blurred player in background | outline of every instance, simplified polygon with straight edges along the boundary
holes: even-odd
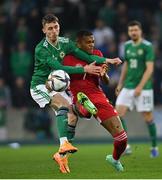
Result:
[[[45,36],[40,43],[36,46],[35,51],[35,57],[34,72],[32,77],[31,86],[30,92],[33,99],[38,103],[41,108],[43,108],[48,104],[52,109],[56,111],[56,119],[59,137],[60,139],[60,147],[58,152],[55,156],[57,160],[61,160],[59,154],[64,154],[68,152],[76,152],[77,148],[73,146],[68,141],[67,136],[67,132],[68,114],[71,118],[76,118],[71,109],[69,102],[69,98],[65,92],[61,93],[55,92],[53,91],[49,92],[45,85],[45,81],[46,82],[51,71],[61,69],[71,74],[77,73],[79,74],[88,73],[95,74],[99,74],[101,69],[99,66],[94,66],[94,61],[99,64],[105,62],[105,63],[120,64],[121,62],[120,58],[109,59],[102,57],[87,54],[76,47],[75,43],[68,39],[69,38],[59,37],[60,27],[58,18],[52,14],[48,14],[42,18],[42,23],[43,27],[42,29]],[[64,55],[71,53],[80,58],[87,61],[88,63],[92,63],[91,65],[87,65],[83,67],[71,67],[62,65],[62,62]],[[66,173],[70,171],[62,166],[60,168],[61,172]],[[64,157],[62,160],[64,161]]]
[[[94,104],[98,111],[95,117],[106,130],[113,136],[114,140],[114,144],[113,155],[108,155],[106,156],[106,160],[113,166],[114,166],[117,171],[123,171],[123,167],[119,160],[121,155],[124,151],[126,147],[127,143],[127,136],[121,124],[120,120],[116,111],[110,103],[101,89],[99,85],[99,78],[100,78],[105,81],[108,82],[107,71],[105,65],[102,70],[100,76],[94,75],[82,74],[78,75],[80,74],[71,75],[71,80],[70,89],[72,93],[74,99],[74,104],[76,104],[75,113],[76,111],[83,117],[90,117],[90,115],[88,111],[86,111],[88,104],[84,104],[84,101],[83,103],[83,107],[81,104],[82,100],[86,99],[88,97],[93,104]],[[90,54],[99,55],[97,56],[102,56],[102,55],[101,51],[97,50],[94,49],[94,37],[92,33],[89,31],[83,30],[77,33],[77,46],[82,50]],[[64,59],[63,64],[67,66],[83,67],[88,64],[87,63],[77,58],[72,55],[68,55],[64,57]],[[73,128],[73,133],[75,130],[76,122],[73,122],[73,124],[71,124],[71,128]]]
[[[116,91],[117,98],[116,103],[116,108],[122,121],[123,125],[126,131],[126,125],[123,118],[128,110],[132,110],[135,105],[137,112],[141,112],[147,125],[152,144],[151,151],[151,157],[158,157],[159,153],[157,145],[157,141],[156,128],[153,117],[153,102],[154,104],[153,96],[152,77],[154,66],[154,59],[155,57],[152,45],[149,41],[143,39],[142,34],[142,27],[139,21],[131,21],[128,25],[128,34],[131,40],[127,41],[125,44],[125,62],[124,62],[119,82]],[[125,153],[131,154],[131,146],[127,146]]]

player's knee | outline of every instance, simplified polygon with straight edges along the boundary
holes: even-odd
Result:
[[[63,107],[64,107],[68,108],[69,104],[62,102],[57,102],[59,103],[52,101],[51,100],[50,106],[55,109],[59,109]]]
[[[144,112],[143,115],[145,121],[147,122],[151,122],[153,120],[153,116],[152,112]]]
[[[125,111],[120,110],[118,111],[117,111],[119,116],[122,117],[124,117],[126,113],[125,112]]]
[[[57,111],[57,116],[67,116],[67,114],[69,111],[70,110],[66,107],[62,107],[64,106],[60,107]]]
[[[120,106],[116,106],[116,111],[117,111],[119,116],[122,117],[124,117],[127,111],[128,110],[124,107]]]
[[[69,107],[69,102],[63,97],[59,94],[57,92],[56,96],[55,94],[51,100],[50,105],[50,106],[55,109],[58,109],[62,107]]]

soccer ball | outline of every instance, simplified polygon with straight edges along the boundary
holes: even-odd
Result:
[[[55,70],[51,72],[48,77],[48,84],[51,90],[53,90],[57,92],[61,92],[66,90],[69,87],[70,83],[70,78],[68,74],[65,71],[61,70]]]

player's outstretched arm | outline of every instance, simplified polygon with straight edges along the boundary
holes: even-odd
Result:
[[[55,61],[53,66],[53,63],[51,64],[54,69],[56,70],[60,69],[63,70],[69,74],[79,74],[88,73],[90,74],[99,75],[100,71],[101,71],[101,67],[95,65],[95,62],[92,63],[83,67],[78,67],[68,66],[62,65],[59,61]]]
[[[101,67],[95,66],[95,62],[94,62],[90,65],[89,66],[81,67],[66,66],[62,64],[57,60],[54,59],[45,48],[43,49],[38,49],[36,53],[35,54],[36,59],[37,59],[43,63],[41,64],[47,63],[50,68],[51,66],[51,69],[55,70],[59,70],[59,69],[63,70],[69,74],[79,74],[88,73],[95,74],[99,74],[100,68]]]
[[[91,63],[96,62],[96,64],[103,64],[106,60],[106,58],[105,57],[101,57],[96,55],[91,55],[85,52],[78,48],[75,48],[75,49],[72,53],[78,58],[82,60],[88,62],[86,63]]]
[[[90,55],[78,48],[77,47],[73,53],[76,57],[80,58],[80,59],[89,63],[91,63],[95,61],[97,65],[98,64],[104,64],[102,63],[111,64],[118,65],[122,63],[123,62],[119,59],[121,58],[112,58],[114,59],[102,57],[95,55]]]
[[[91,55],[85,52],[79,48],[78,48],[74,42],[70,40],[69,43],[68,50],[68,54],[72,54],[76,56],[78,58],[84,61],[85,61],[90,64],[91,63],[95,61],[97,65],[98,64],[102,64],[105,63],[110,64],[108,63],[118,65],[122,63],[122,61],[118,58],[108,59],[110,58],[101,57],[97,55]]]

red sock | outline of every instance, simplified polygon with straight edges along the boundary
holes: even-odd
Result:
[[[114,144],[113,157],[115,160],[119,160],[119,159],[121,155],[124,151],[126,147],[127,143],[127,135],[125,131],[123,129],[123,131],[113,136],[114,140]]]

